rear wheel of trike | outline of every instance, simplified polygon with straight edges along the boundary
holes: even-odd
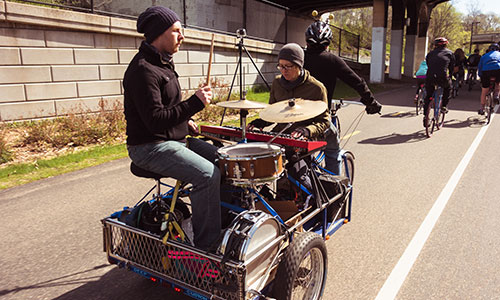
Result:
[[[279,265],[275,279],[273,291],[273,296],[278,300],[290,300],[294,299],[301,300],[313,300],[320,299],[323,293],[326,280],[327,270],[327,252],[325,243],[321,236],[312,232],[305,232],[296,236],[293,241],[287,248]]]

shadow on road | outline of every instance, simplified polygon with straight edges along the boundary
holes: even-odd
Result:
[[[162,286],[138,275],[130,271],[120,269],[116,267],[111,270],[96,280],[90,281],[85,284],[74,289],[58,297],[53,300],[86,300],[90,299],[97,300],[107,300],[111,299],[130,300],[144,299],[153,300],[186,300],[191,298],[176,292],[170,287]]]
[[[363,144],[396,144],[411,143],[420,141],[426,139],[425,131],[422,130],[411,134],[404,134],[394,133],[378,137],[372,138],[367,139],[359,141],[358,143]]]

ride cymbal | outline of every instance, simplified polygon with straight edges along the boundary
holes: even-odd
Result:
[[[263,109],[270,105],[263,103],[257,102],[244,99],[240,99],[240,100],[227,101],[221,102],[216,103],[217,106],[228,108],[237,109]]]
[[[302,121],[310,119],[319,115],[327,110],[327,104],[322,101],[305,100],[300,98],[293,98],[295,99],[284,100],[273,104],[264,109],[260,113],[260,118],[268,122],[279,123],[290,123]]]

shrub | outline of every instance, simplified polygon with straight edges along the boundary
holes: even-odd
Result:
[[[4,123],[0,123],[0,164],[6,163],[12,159],[13,155],[9,148],[8,147],[5,133],[7,129],[7,127]]]

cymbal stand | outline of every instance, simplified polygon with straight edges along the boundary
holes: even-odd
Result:
[[[238,71],[239,71],[240,77],[239,83],[240,85],[240,99],[244,99],[243,86],[243,79],[242,56],[244,50],[246,54],[250,60],[269,90],[272,89],[271,88],[267,81],[257,66],[253,59],[251,55],[246,48],[244,44],[244,39],[247,35],[245,30],[247,29],[241,28],[236,31],[237,38],[240,38],[237,44],[239,52],[239,58],[232,81],[228,95],[227,100],[225,101],[229,101]],[[220,122],[220,126],[222,126],[224,118],[226,111],[225,107]]]

